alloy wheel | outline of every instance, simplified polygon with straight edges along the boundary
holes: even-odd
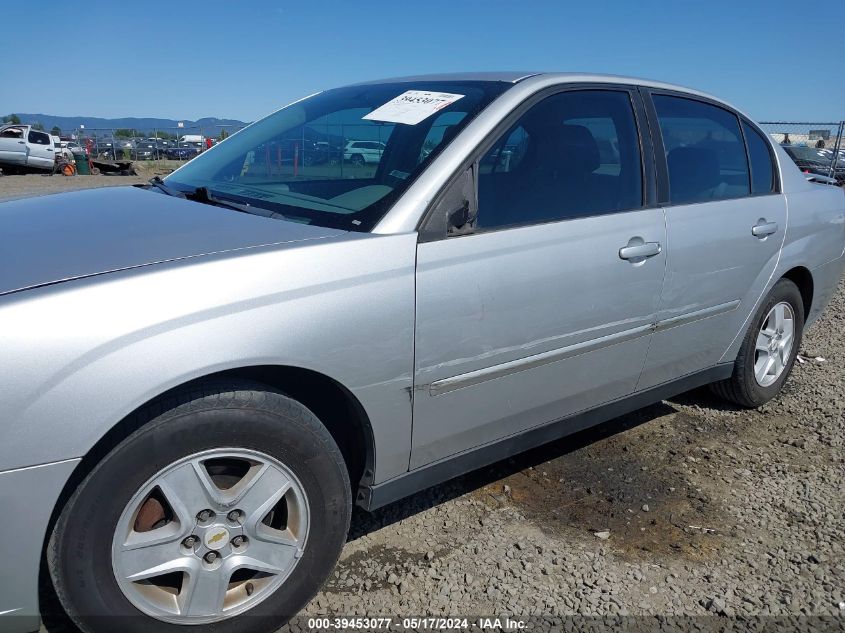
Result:
[[[795,328],[795,314],[789,302],[780,302],[771,309],[764,320],[756,340],[754,370],[755,379],[760,386],[768,387],[778,380],[788,365],[794,342]]]
[[[272,594],[285,582],[302,556],[308,536],[310,512],[304,488],[292,471],[273,457],[249,449],[216,449],[190,455],[166,467],[151,477],[131,499],[118,520],[112,544],[112,568],[121,591],[134,606],[146,614],[163,621],[180,624],[195,624],[215,622],[247,611]]]

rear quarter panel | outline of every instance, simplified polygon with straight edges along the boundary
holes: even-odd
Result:
[[[838,187],[809,182],[795,165],[783,149],[775,144],[775,151],[781,175],[782,189],[787,205],[787,225],[782,248],[774,272],[770,277],[751,312],[722,358],[722,362],[732,361],[736,356],[749,323],[756,312],[757,307],[777,281],[789,271],[797,267],[808,268],[813,278],[813,299],[810,313],[805,315],[807,326],[811,325],[822,313],[836,288],[842,275],[845,249],[845,190]]]

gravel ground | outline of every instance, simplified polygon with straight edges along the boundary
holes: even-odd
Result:
[[[0,201],[9,200],[37,195],[43,195],[99,187],[130,185],[145,182],[157,172],[151,168],[143,165],[137,168],[139,176],[116,176],[96,175],[67,177],[60,175],[45,175],[39,174],[17,175],[7,175],[0,177]]]
[[[685,394],[418,494],[371,514],[355,510],[350,538],[336,570],[323,591],[307,606],[303,616],[471,616],[505,614],[514,616],[619,615],[678,616],[834,616],[828,623],[838,630],[845,625],[845,549],[843,538],[845,489],[843,405],[845,401],[845,284],[841,287],[820,321],[805,335],[802,352],[809,362],[796,365],[782,395],[758,411],[739,410],[718,400],[705,389]],[[89,186],[105,186],[142,181],[145,177],[76,177],[11,176],[0,178],[0,198]],[[292,628],[305,627],[302,618]]]

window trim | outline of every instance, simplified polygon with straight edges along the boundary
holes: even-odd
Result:
[[[643,86],[640,90],[647,114],[654,152],[658,179],[658,199],[662,207],[673,207],[712,203],[781,194],[779,166],[775,160],[770,140],[768,146],[774,172],[775,186],[772,192],[754,194],[752,184],[752,169],[747,141],[744,134],[742,123],[745,121],[768,141],[768,137],[758,126],[735,110],[722,102],[702,96],[681,91]],[[748,170],[748,195],[693,202],[672,203],[669,197],[669,179],[665,148],[653,96],[661,96],[678,97],[716,107],[730,114],[736,119],[745,152]]]
[[[652,144],[647,116],[638,86],[633,84],[592,82],[588,83],[563,83],[548,87],[529,96],[504,116],[476,147],[472,149],[456,171],[449,176],[428,205],[417,224],[418,243],[436,241],[494,232],[562,222],[566,222],[644,210],[661,206],[657,194],[657,179],[655,171],[655,150]],[[530,109],[544,99],[566,92],[596,90],[627,93],[631,104],[641,162],[641,206],[612,212],[488,228],[481,228],[469,233],[450,236],[440,234],[439,227],[433,221],[434,211],[451,188],[464,173],[479,161],[508,130]],[[474,186],[477,193],[478,168],[473,169],[475,182]]]

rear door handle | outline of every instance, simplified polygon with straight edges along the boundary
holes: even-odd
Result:
[[[662,250],[660,243],[654,242],[645,242],[645,243],[630,245],[623,247],[619,249],[619,258],[626,260],[643,259],[660,254]]]
[[[757,224],[752,227],[752,235],[759,238],[763,238],[773,234],[779,229],[777,222],[768,222],[764,219],[760,219]]]

